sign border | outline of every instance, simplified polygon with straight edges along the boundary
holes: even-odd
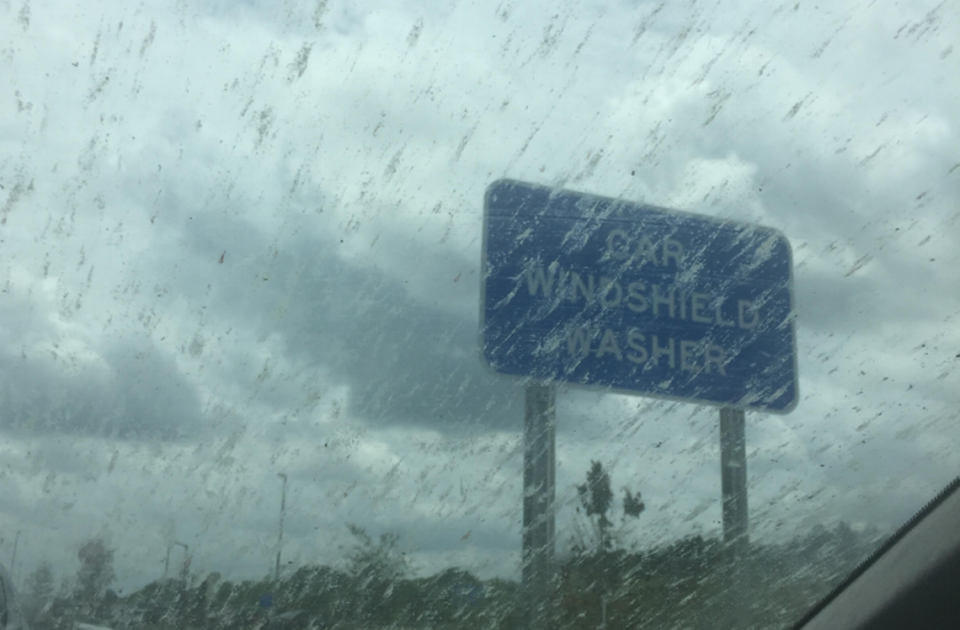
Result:
[[[720,408],[732,408],[777,415],[787,415],[795,409],[799,402],[800,396],[796,332],[796,309],[794,283],[793,249],[789,239],[782,231],[772,227],[740,221],[726,219],[622,199],[581,192],[567,188],[531,183],[509,178],[498,178],[486,187],[484,194],[481,257],[478,344],[481,363],[486,371],[499,377],[511,379],[524,386],[534,382],[560,387],[564,386],[592,391],[650,398]],[[791,335],[793,385],[794,396],[788,405],[781,409],[686,398],[654,393],[647,393],[596,384],[584,384],[558,379],[539,379],[530,375],[520,376],[499,372],[488,362],[484,351],[486,323],[485,319],[486,303],[488,226],[491,195],[495,187],[511,184],[550,192],[554,194],[567,193],[598,202],[623,203],[670,214],[690,217],[698,220],[768,232],[784,242],[786,246],[789,273],[787,285],[790,302],[789,306]]]

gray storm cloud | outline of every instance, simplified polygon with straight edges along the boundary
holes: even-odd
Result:
[[[31,528],[21,555],[28,565],[48,555],[69,573],[78,540],[105,530],[121,551],[119,572],[130,585],[156,578],[170,535],[190,539],[200,568],[258,577],[274,553],[277,470],[291,477],[290,556],[303,563],[340,558],[347,521],[404,532],[424,571],[494,553],[489,574],[515,572],[518,556],[521,388],[482,369],[477,344],[482,192],[501,175],[773,226],[790,236],[794,251],[801,386],[801,405],[787,418],[749,418],[751,501],[757,533],[773,535],[835,518],[895,525],[960,466],[955,417],[958,259],[956,131],[956,10],[941,4],[801,4],[515,3],[444,6],[412,3],[374,10],[336,1],[305,5],[250,3],[32,8],[25,23],[19,2],[0,6],[0,47],[8,88],[0,101],[0,403],[1,526]],[[638,539],[651,544],[680,533],[720,531],[715,411],[699,407],[563,390],[559,401],[558,474],[562,524],[571,521],[573,488],[593,457],[610,461],[615,482],[642,488],[650,508]]]

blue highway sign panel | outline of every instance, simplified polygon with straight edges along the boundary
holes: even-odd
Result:
[[[482,358],[497,373],[546,381],[605,388],[620,392],[780,413],[790,412],[798,400],[791,250],[787,238],[773,229],[509,180],[498,180],[487,189],[485,201],[481,317]]]

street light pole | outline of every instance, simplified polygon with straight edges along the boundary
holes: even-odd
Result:
[[[16,533],[15,540],[13,547],[10,568],[11,572],[15,570],[15,566],[16,558],[18,543],[21,532],[19,529]]]
[[[282,488],[280,512],[279,526],[278,545],[275,570],[275,579],[279,582],[281,559],[284,517],[285,515],[285,502],[287,482],[287,475],[284,473],[278,473],[278,477],[282,478]]]
[[[182,546],[184,549],[184,556],[183,567],[181,571],[182,579],[185,584],[186,582],[186,575],[188,566],[189,556],[189,552],[188,554],[189,547],[187,544],[180,542],[174,542],[172,546]],[[168,560],[169,558],[169,548],[168,550]]]

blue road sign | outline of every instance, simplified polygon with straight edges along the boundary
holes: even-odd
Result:
[[[273,605],[273,599],[272,594],[262,594],[259,599],[259,608],[271,608]]]
[[[606,388],[620,392],[781,413],[791,412],[798,399],[791,250],[787,238],[773,229],[509,180],[498,180],[487,189],[485,201],[481,317],[482,358],[497,373],[548,381]]]

